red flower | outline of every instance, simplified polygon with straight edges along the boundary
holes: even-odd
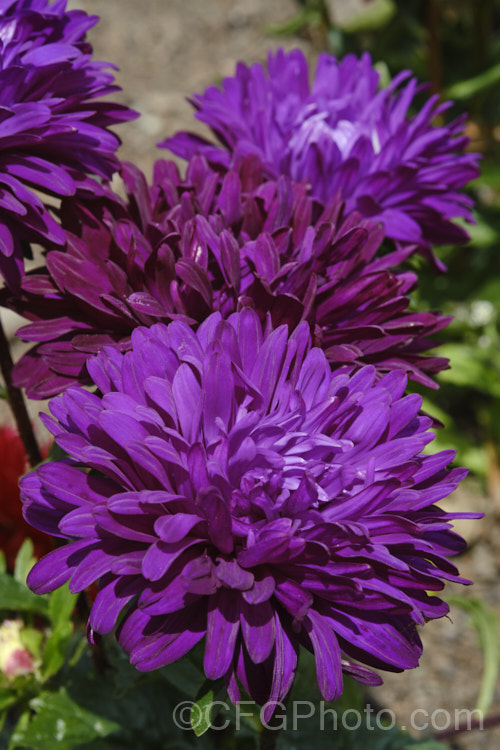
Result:
[[[5,553],[8,569],[13,569],[17,553],[24,540],[29,537],[33,540],[35,554],[37,558],[54,548],[52,538],[28,525],[22,516],[22,506],[19,496],[18,480],[28,469],[27,461],[24,447],[20,438],[16,431],[9,427],[0,427],[0,548]],[[46,455],[48,451],[46,446],[42,452]]]

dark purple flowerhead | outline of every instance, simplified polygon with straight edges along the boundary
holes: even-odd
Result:
[[[66,11],[66,1],[62,0],[49,4],[48,0],[0,0],[0,274],[10,286],[17,286],[23,270],[23,244],[33,242],[64,244],[65,236],[38,193],[59,197],[73,194],[88,174],[109,179],[119,164],[115,154],[120,140],[108,129],[111,125],[133,118],[135,113],[123,106],[95,98],[117,91],[112,74],[106,71],[111,65],[91,60],[92,47],[85,39],[86,33],[98,19],[81,11]]]
[[[414,243],[420,251],[430,254],[430,245],[465,241],[469,235],[450,220],[459,216],[471,221],[471,201],[461,189],[478,174],[478,154],[463,154],[468,141],[463,132],[463,118],[448,125],[433,125],[433,120],[447,109],[449,104],[439,104],[436,96],[430,98],[415,115],[407,115],[413,99],[419,89],[407,70],[397,76],[387,88],[379,89],[379,76],[367,54],[358,59],[350,54],[340,61],[328,54],[320,55],[312,86],[305,56],[298,50],[287,53],[280,50],[269,53],[267,71],[259,63],[249,67],[239,63],[234,77],[225,78],[221,90],[213,85],[191,99],[198,118],[209,126],[221,145],[217,146],[193,134],[182,132],[160,144],[186,159],[197,153],[203,154],[213,163],[227,167],[249,153],[258,155],[272,178],[284,173],[297,181],[309,180],[314,196],[326,201],[338,193],[345,202],[347,211],[357,210],[365,217],[376,217],[384,226],[386,236],[399,243]]]
[[[179,319],[196,328],[213,310],[226,316],[247,306],[257,310],[263,326],[269,312],[274,326],[287,322],[291,331],[304,319],[310,324],[315,343],[321,346],[334,367],[358,368],[372,363],[380,373],[402,368],[416,380],[435,388],[431,375],[447,366],[447,359],[422,354],[438,343],[431,338],[449,319],[436,313],[410,312],[407,294],[416,286],[415,274],[390,271],[406,253],[396,251],[380,257],[381,227],[353,213],[344,218],[342,204],[334,198],[325,206],[310,198],[305,186],[283,177],[276,181],[264,181],[254,158],[244,160],[239,171],[230,170],[222,179],[201,157],[193,157],[183,181],[172,162],[158,161],[150,189],[141,173],[129,164],[122,170],[130,197],[126,205],[102,189],[102,196],[81,207],[74,199],[68,201],[70,212],[61,221],[68,228],[66,249],[49,251],[44,269],[25,275],[21,292],[3,302],[34,322],[17,332],[21,339],[36,343],[14,368],[16,381],[33,399],[55,395],[71,384],[89,382],[85,361],[107,343],[126,351],[134,327]]]
[[[43,419],[69,458],[41,466],[20,481],[25,517],[34,527],[69,541],[39,561],[28,576],[29,587],[40,593],[53,590],[68,580],[74,593],[99,580],[99,590],[89,617],[89,634],[111,632],[122,613],[117,639],[139,670],[151,670],[175,661],[204,639],[204,667],[208,679],[225,678],[231,700],[239,700],[239,684],[258,702],[282,700],[292,685],[300,645],[314,653],[319,687],[326,700],[342,693],[342,671],[372,685],[381,681],[371,668],[399,671],[417,666],[422,649],[416,627],[447,612],[449,606],[431,592],[442,590],[444,580],[463,581],[447,558],[464,548],[464,541],[450,530],[451,515],[434,504],[453,490],[465,471],[447,468],[454,452],[423,455],[422,450],[432,438],[428,418],[419,415],[420,397],[404,395],[406,375],[395,371],[378,380],[371,366],[351,376],[332,372],[323,351],[312,347],[308,325],[301,324],[290,337],[285,326],[263,331],[257,313],[247,309],[224,320],[216,312],[195,331],[180,321],[134,330],[130,353],[107,347],[87,364],[100,396],[75,387],[51,401],[52,418]]]

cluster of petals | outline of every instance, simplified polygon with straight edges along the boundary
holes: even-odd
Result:
[[[117,637],[138,670],[151,670],[176,661],[204,639],[204,670],[209,679],[224,678],[232,701],[240,700],[240,685],[258,703],[283,700],[292,684],[300,646],[314,653],[319,687],[326,700],[341,694],[343,672],[372,685],[381,681],[371,668],[398,671],[416,666],[422,649],[416,627],[449,611],[437,595],[445,580],[463,581],[447,557],[462,550],[464,541],[451,530],[452,515],[434,504],[452,491],[465,472],[448,468],[453,451],[427,455],[421,452],[430,439],[429,419],[419,413],[420,396],[404,396],[406,376],[394,371],[378,379],[370,365],[351,375],[332,371],[322,349],[311,347],[309,327],[303,322],[290,336],[286,325],[273,328],[269,320],[264,333],[257,313],[247,309],[223,319],[219,312],[209,316],[195,332],[182,321],[137,328],[132,335],[132,349],[125,354],[106,346],[87,366],[100,395],[75,386],[53,399],[44,421],[68,458],[44,464],[20,481],[25,518],[36,528],[69,541],[39,561],[28,576],[28,585],[41,594],[69,582],[74,593],[99,580],[99,589],[89,617],[89,634],[111,632],[120,618]]]
[[[86,40],[86,33],[98,19],[78,10],[66,11],[66,0],[0,0],[0,274],[10,287],[17,288],[23,271],[23,256],[26,245],[31,242],[65,244],[64,233],[51,214],[46,200],[39,195],[62,197],[71,195],[86,182],[86,174],[109,179],[119,166],[115,153],[120,141],[108,127],[136,116],[128,107],[97,98],[117,91],[112,74],[106,70],[112,65],[92,60],[92,48]]]
[[[379,76],[366,53],[359,59],[349,54],[339,61],[328,53],[320,55],[312,84],[307,63],[302,51],[269,53],[267,70],[260,64],[238,64],[235,75],[224,79],[221,88],[211,86],[191,99],[197,118],[209,126],[221,145],[216,145],[193,133],[181,132],[158,144],[187,159],[194,154],[204,154],[211,163],[227,168],[251,152],[261,159],[270,178],[285,174],[298,181],[309,180],[314,195],[324,201],[337,194],[345,201],[347,211],[357,211],[366,217],[375,217],[383,224],[386,235],[398,244],[410,244],[430,257],[431,245],[466,241],[469,235],[451,220],[458,217],[471,222],[471,199],[463,193],[463,187],[478,175],[478,154],[463,152],[469,140],[463,133],[464,119],[460,117],[448,125],[436,122],[450,105],[432,95],[413,116],[408,112],[420,89],[409,71],[401,72],[386,88],[379,88]]]
[[[310,324],[315,343],[323,348],[332,366],[355,369],[370,363],[381,373],[400,368],[416,380],[434,387],[431,375],[447,366],[447,360],[424,353],[438,343],[431,337],[450,320],[438,313],[410,311],[408,295],[416,286],[416,274],[393,269],[408,255],[408,249],[382,253],[383,228],[353,212],[345,216],[342,202],[333,198],[324,205],[310,196],[306,185],[284,178],[264,180],[260,161],[251,156],[243,159],[239,169],[220,174],[201,157],[193,157],[182,180],[173,161],[157,161],[151,187],[133,165],[123,165],[122,176],[129,196],[125,202],[102,186],[87,200],[63,202],[60,220],[66,232],[66,247],[48,250],[45,267],[25,275],[19,294],[4,293],[2,302],[32,321],[17,334],[34,345],[15,366],[15,380],[33,399],[55,395],[72,383],[89,383],[86,361],[107,344],[124,351],[130,347],[130,335],[136,326],[180,320],[195,327],[215,310],[225,316],[249,306],[258,313],[263,326],[269,312],[274,326],[287,322],[291,331],[304,319]]]

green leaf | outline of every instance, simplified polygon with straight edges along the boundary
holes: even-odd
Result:
[[[30,711],[24,711],[19,718],[18,722],[8,745],[8,750],[18,750],[19,746],[15,739],[17,731],[22,731],[28,727],[30,719]]]
[[[448,343],[439,348],[440,355],[450,359],[451,369],[439,372],[439,381],[469,388],[473,388],[496,398],[500,396],[500,360],[498,354],[490,351],[469,345],[456,343]]]
[[[458,606],[470,616],[470,622],[477,632],[483,656],[484,664],[481,685],[476,707],[478,711],[485,715],[493,703],[500,665],[500,652],[497,614],[480,599],[472,599],[456,595],[447,598],[448,604]]]
[[[226,694],[224,680],[212,681],[207,680],[202,687],[198,695],[191,708],[190,720],[191,726],[197,737],[202,736],[211,727],[219,706],[213,706],[214,702],[220,701]]]
[[[61,623],[51,634],[48,639],[44,651],[43,658],[42,676],[45,681],[58,672],[64,664],[66,657],[69,644],[73,634],[73,624],[69,621]]]
[[[6,388],[2,385],[0,385],[0,399],[5,400],[8,398]]]
[[[192,698],[199,694],[206,680],[205,675],[189,657],[180,660],[171,665],[163,668],[160,673],[169,683]]]
[[[339,28],[344,32],[353,34],[363,32],[375,30],[387,24],[396,12],[396,6],[393,0],[371,0],[370,4],[362,0],[327,0],[327,7],[329,7],[332,25]]]
[[[16,727],[12,738],[11,747],[34,748],[38,750],[73,750],[75,746],[99,738],[105,737],[118,729],[118,724],[83,708],[74,702],[62,687],[57,693],[46,692],[31,700],[29,704],[35,715],[27,725],[24,715]]]
[[[467,99],[484,90],[500,82],[500,63],[497,63],[496,65],[476,76],[463,81],[458,82],[454,84],[445,91],[445,95],[447,98],[463,100]]]
[[[485,300],[491,302],[497,309],[500,308],[500,279],[493,277],[485,281],[483,285],[474,290],[474,298],[477,300]]]
[[[33,656],[37,657],[39,656],[44,635],[38,628],[23,627],[20,633],[21,642],[25,647]]]
[[[48,614],[54,629],[70,620],[77,601],[77,595],[70,593],[68,583],[64,585],[52,592],[49,597]]]
[[[309,27],[316,27],[320,26],[323,20],[323,16],[320,10],[314,7],[305,7],[282,24],[274,26],[267,26],[266,33],[273,36],[284,36],[295,35],[303,29]]]
[[[384,60],[378,60],[374,65],[375,70],[379,73],[379,88],[387,88],[390,84],[392,79],[391,75],[390,70],[387,64]]]
[[[33,541],[27,537],[23,542],[17,554],[13,575],[15,580],[24,585],[26,584],[27,575],[36,561],[33,555]]]
[[[470,224],[464,221],[456,220],[455,223],[461,226],[466,230],[470,237],[470,244],[472,244],[478,248],[489,247],[498,242],[499,236],[497,228],[491,225],[478,215],[476,215],[477,220],[477,224]]]
[[[38,595],[29,590],[26,585],[21,583],[8,574],[4,574],[0,576],[0,609],[20,611],[31,611],[46,615],[48,611],[48,601],[46,595]]]
[[[4,688],[0,688],[0,712],[4,711],[13,704],[17,701],[17,694],[9,687]]]
[[[47,462],[55,461],[67,457],[68,454],[54,441],[51,446],[47,460]]]
[[[495,190],[500,190],[500,168],[496,162],[491,163],[483,163],[481,166],[481,173],[479,177],[470,184],[474,187],[485,185]]]

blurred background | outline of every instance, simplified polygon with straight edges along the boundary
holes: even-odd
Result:
[[[446,274],[438,275],[419,257],[412,259],[420,274],[420,287],[412,302],[416,309],[439,309],[455,318],[444,334],[440,354],[450,357],[452,368],[439,375],[441,389],[437,392],[424,391],[424,408],[442,421],[434,449],[456,448],[458,463],[469,468],[470,476],[449,502],[455,509],[485,512],[483,521],[466,522],[458,529],[471,543],[459,564],[463,575],[476,581],[473,589],[449,588],[454,601],[452,615],[423,629],[424,655],[421,668],[402,675],[388,675],[383,687],[374,691],[373,702],[392,707],[403,726],[414,709],[473,709],[478,703],[500,719],[498,615],[500,611],[500,37],[500,0],[141,0],[69,0],[69,6],[102,16],[99,25],[89,33],[97,58],[118,65],[117,81],[124,90],[117,98],[138,110],[142,117],[118,131],[123,141],[121,158],[136,162],[149,177],[153,161],[168,154],[155,148],[155,143],[179,129],[205,130],[194,118],[185,97],[232,74],[239,58],[248,63],[265,60],[268,48],[302,48],[313,66],[318,53],[326,50],[338,56],[369,50],[385,84],[402,69],[410,69],[435,92],[456,102],[447,117],[469,112],[467,128],[472,150],[483,152],[482,175],[469,189],[476,202],[476,224],[470,228],[471,241],[467,246],[438,248],[436,252],[449,268]],[[500,745],[500,728],[481,732],[466,732],[453,737],[453,746],[469,750]],[[16,320],[7,321],[10,331],[15,330]]]

